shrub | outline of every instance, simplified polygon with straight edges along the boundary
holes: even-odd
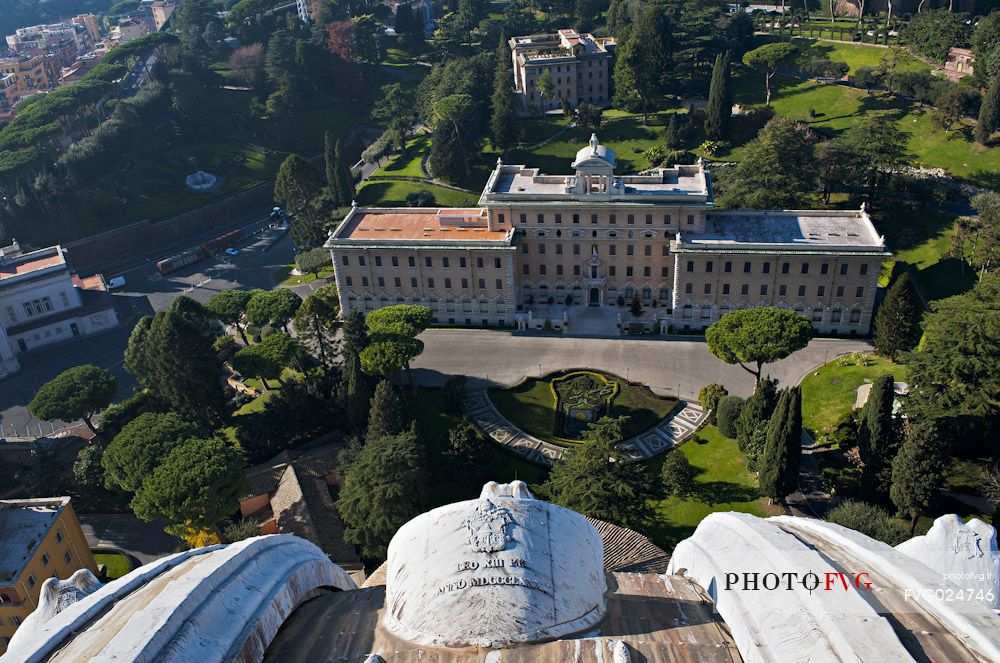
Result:
[[[892,519],[888,512],[876,506],[863,502],[851,500],[846,500],[827,513],[826,520],[854,530],[892,546],[896,545],[909,538],[906,528],[900,523]]]
[[[217,353],[221,355],[227,356],[236,350],[237,344],[234,337],[227,335],[221,335],[223,336],[216,337],[213,342],[213,350]]]
[[[684,454],[678,448],[668,452],[664,460],[661,472],[662,484],[666,493],[670,495],[683,496],[690,494],[694,486],[695,469]]]
[[[698,396],[699,402],[703,409],[712,412],[712,418],[715,419],[715,411],[717,410],[719,402],[723,397],[728,395],[728,392],[724,386],[720,384],[709,384],[701,389]]]
[[[226,525],[222,530],[222,538],[225,543],[233,543],[260,535],[258,523],[251,519],[248,519]]]
[[[465,376],[458,376],[448,380],[444,387],[444,393],[446,401],[454,413],[462,413],[462,405],[466,397],[467,384],[467,380]]]
[[[744,399],[734,396],[727,395],[719,400],[716,412],[716,420],[719,431],[727,438],[734,439],[737,437],[737,423],[744,403]]]
[[[857,445],[858,431],[857,415],[860,410],[855,410],[842,416],[831,426],[823,430],[820,436],[820,443],[824,445],[835,445],[841,449],[847,449]]]
[[[421,191],[411,192],[405,197],[404,202],[407,207],[432,207],[436,205],[435,197],[431,192],[422,190]]]

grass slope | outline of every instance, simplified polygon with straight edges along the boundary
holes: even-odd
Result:
[[[658,522],[645,533],[658,545],[669,552],[681,540],[691,535],[701,520],[711,513],[721,511],[739,511],[763,517],[780,512],[772,507],[768,507],[760,497],[756,479],[747,471],[744,459],[735,441],[723,437],[714,426],[706,426],[697,433],[704,442],[689,440],[672,453],[682,452],[698,471],[694,494],[686,498],[672,497],[658,500],[654,503]],[[651,461],[651,469],[658,477],[664,456],[662,455]]]
[[[885,358],[872,355],[872,366],[862,366],[855,363],[845,366],[840,365],[840,358],[832,361],[807,375],[802,382],[802,406],[803,426],[812,432],[818,432],[835,423],[839,419],[852,410],[856,400],[856,390],[863,384],[883,375],[891,373],[897,382],[906,382],[908,372],[906,367]]]

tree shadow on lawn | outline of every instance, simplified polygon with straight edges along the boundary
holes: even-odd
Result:
[[[946,258],[925,268],[918,271],[918,279],[921,289],[926,297],[931,300],[939,299],[963,293],[971,289],[976,284],[976,270],[967,264],[962,274],[962,262],[956,258]]]
[[[760,498],[759,489],[729,482],[715,481],[696,485],[695,489],[690,497],[712,506],[724,503],[750,502]]]
[[[890,249],[897,252],[912,249],[947,232],[954,223],[954,215],[946,214],[926,209],[920,206],[904,204],[879,204],[872,216],[876,226],[885,236]]]

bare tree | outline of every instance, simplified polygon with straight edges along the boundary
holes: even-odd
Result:
[[[980,493],[993,505],[992,523],[1000,523],[1000,464],[994,464],[985,468],[984,473],[983,480],[980,486]]]

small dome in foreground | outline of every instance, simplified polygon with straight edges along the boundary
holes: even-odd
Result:
[[[602,543],[597,530],[581,515],[568,509],[534,499],[522,481],[509,484],[486,483],[479,499],[444,506],[416,517],[401,528],[389,544],[384,626],[397,635],[416,644],[450,647],[500,647],[561,637],[590,628],[602,619],[606,609]]]

